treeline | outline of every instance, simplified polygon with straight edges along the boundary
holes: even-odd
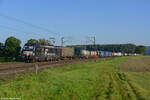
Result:
[[[109,51],[116,52],[129,53],[133,53],[144,54],[146,50],[146,47],[144,46],[137,46],[133,44],[114,44],[112,45],[71,45],[68,47],[74,47],[76,51],[77,50],[83,49],[90,50],[94,50]],[[19,61],[21,58],[21,40],[15,37],[13,37],[11,36],[6,39],[5,43],[0,43],[0,62],[5,61]],[[44,45],[52,45],[50,41],[45,39],[30,39],[26,42],[29,43],[38,43]]]
[[[146,47],[141,45],[139,46],[134,45],[136,44],[112,44],[110,45],[69,45],[69,47],[73,47],[77,50],[83,49],[90,50],[96,50],[107,51],[116,52],[129,53],[133,53],[144,54],[146,50]]]
[[[0,43],[0,62],[5,62],[16,61],[20,61],[21,59],[21,40],[15,37],[11,36],[12,37],[8,37],[5,41],[5,43]],[[50,41],[45,39],[38,39],[40,40],[35,39],[31,39],[26,42],[28,43],[38,43],[44,45],[52,45]]]
[[[35,39],[30,39],[26,42],[29,43],[38,43],[42,45],[52,45],[51,42],[51,41],[44,39],[37,39],[39,40]]]
[[[3,43],[0,43],[0,54],[1,60],[0,58],[1,62],[10,61],[18,61],[20,59],[21,51],[21,40],[18,39],[14,37],[8,37],[3,45]]]

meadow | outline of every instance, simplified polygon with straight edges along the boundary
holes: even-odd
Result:
[[[44,70],[36,75],[36,74],[33,73],[21,75],[17,75],[12,79],[11,79],[4,81],[0,81],[0,98],[21,98],[21,100],[150,100],[150,73],[148,70],[136,71],[138,70],[133,71],[133,70],[138,68],[137,65],[141,70],[141,66],[143,68],[147,68],[145,64],[142,60],[139,61],[138,59],[148,59],[150,62],[150,57],[138,56],[136,57],[124,57],[112,58],[98,59],[97,61],[81,63],[73,64],[64,67],[56,68],[51,68]],[[134,63],[132,64],[136,63],[136,58],[139,64],[133,66],[133,67],[137,67],[135,68],[131,68],[132,70],[129,69],[132,65],[130,61],[134,58]],[[149,65],[149,63],[146,64]]]

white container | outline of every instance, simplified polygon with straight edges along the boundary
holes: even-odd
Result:
[[[124,52],[124,56],[127,56],[129,54],[125,53]]]
[[[89,57],[90,55],[90,51],[86,50],[81,50],[81,55],[84,56]]]
[[[118,56],[118,53],[114,52],[114,56]]]
[[[122,56],[122,53],[120,52],[118,52],[118,56]]]

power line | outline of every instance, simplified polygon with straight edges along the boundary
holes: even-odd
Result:
[[[8,26],[0,25],[0,28],[2,28],[2,29],[7,29],[8,30],[9,29],[9,32],[11,29],[12,31],[16,31],[11,33],[19,33],[19,32],[27,33],[28,32],[28,33],[34,33],[34,32],[25,31],[21,29],[13,28]],[[35,33],[38,36],[41,35],[40,33]],[[23,41],[23,43],[27,41]],[[20,31],[18,32],[18,31]]]
[[[25,25],[27,25],[33,27],[37,29],[43,30],[48,32],[51,33],[58,35],[60,33],[54,32],[46,28],[36,25],[26,22],[22,20],[18,19],[14,17],[3,14],[0,14],[0,16],[8,19],[11,20],[21,23]]]
[[[25,33],[33,33],[35,34],[34,35],[38,36],[42,34],[38,33],[35,33],[35,32],[22,30],[22,28],[17,29],[19,28],[15,28],[8,26],[0,25],[0,28],[9,30],[10,31],[11,29],[11,32],[16,33],[22,33],[20,32]]]
[[[17,31],[28,33],[26,32],[30,33],[34,33],[33,32],[25,31],[19,29],[13,28],[8,26],[0,25],[0,28],[10,29],[16,31]]]

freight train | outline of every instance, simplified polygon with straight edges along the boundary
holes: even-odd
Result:
[[[32,62],[41,61],[49,61],[61,59],[66,58],[72,58],[74,54],[74,49],[72,48],[63,47],[50,45],[43,45],[36,43],[32,44],[34,43],[30,44],[32,43],[28,43],[24,45],[22,52],[22,57],[25,62],[29,62],[34,61]]]
[[[22,57],[25,62],[33,62],[40,61],[38,62],[43,61],[48,61],[67,59],[80,58],[84,58],[101,57],[106,57],[123,56],[128,55],[130,54],[124,53],[124,54],[120,52],[118,53],[106,51],[100,51],[96,50],[98,51],[81,50],[77,50],[71,47],[65,47],[49,45],[43,45],[36,43],[28,43],[24,45],[22,52]]]

